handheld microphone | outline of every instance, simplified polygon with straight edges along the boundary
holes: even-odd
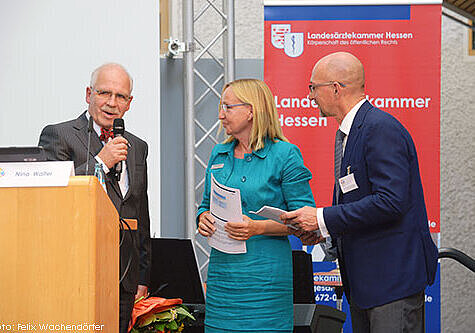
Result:
[[[125,131],[124,119],[119,118],[118,119],[114,119],[113,124],[113,129],[114,137],[122,137]],[[120,180],[122,169],[122,161],[119,161],[114,167],[116,177],[117,181],[121,181]]]
[[[88,126],[88,140],[87,149],[86,168],[85,174],[87,177],[88,173],[89,166],[90,152],[90,148],[91,134],[93,131],[93,120],[92,116],[89,117]]]

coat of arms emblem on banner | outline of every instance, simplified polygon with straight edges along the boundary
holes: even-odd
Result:
[[[304,46],[304,34],[302,33],[286,33],[284,36],[284,51],[287,56],[292,57],[296,57],[300,56],[303,52]]]
[[[286,33],[290,33],[291,29],[291,25],[289,24],[272,24],[271,27],[271,41],[273,46],[279,49],[283,49],[284,47],[284,36]]]

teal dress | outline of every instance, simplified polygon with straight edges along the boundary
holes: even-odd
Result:
[[[293,293],[291,248],[287,236],[254,236],[246,241],[247,254],[227,254],[212,248],[210,256],[207,281],[205,325],[207,333],[218,332],[291,332],[293,328]],[[295,145],[281,141],[266,140],[264,148],[245,155],[243,159],[234,158],[234,149],[236,142],[215,145],[206,170],[205,188],[202,201],[196,216],[209,209],[210,180],[211,172],[219,183],[241,189],[242,213],[256,220],[263,218],[248,212],[255,211],[265,205],[276,207],[286,210],[294,210],[306,205],[315,206],[309,183],[312,173],[304,166],[301,153]]]

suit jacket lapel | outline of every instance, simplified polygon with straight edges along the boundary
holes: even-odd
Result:
[[[88,121],[85,114],[88,111],[86,111],[77,118],[72,127],[76,130],[76,134],[78,138],[84,146],[87,151],[88,135],[87,129],[88,125]],[[94,130],[91,134],[90,151],[90,155],[94,158],[99,152],[103,147],[101,142]]]
[[[135,149],[134,145],[130,145],[128,149],[126,164],[127,164],[127,170],[129,183],[128,190],[125,196],[124,200],[125,200],[130,196],[132,187],[134,184],[134,178],[136,174],[136,164],[135,153]],[[130,144],[131,143],[131,139],[129,134],[125,131],[124,136]]]
[[[348,138],[346,144],[345,151],[341,165],[340,175],[346,175],[346,168],[350,160],[355,146],[357,142],[360,135],[360,129],[363,123],[365,117],[367,113],[373,106],[367,101],[362,104],[360,108],[356,114],[352,124]]]
[[[347,167],[351,158],[355,147],[357,142],[360,135],[360,129],[363,123],[365,117],[367,113],[373,106],[367,101],[365,101],[360,108],[356,114],[351,127],[350,132],[348,136],[342,161],[341,166],[340,173],[340,177],[346,176],[347,172]],[[335,205],[336,201],[336,191],[335,187],[339,185],[336,179],[335,184],[333,191],[333,199],[332,204]],[[339,198],[338,202],[341,203],[342,195],[343,195],[342,191],[339,191]]]

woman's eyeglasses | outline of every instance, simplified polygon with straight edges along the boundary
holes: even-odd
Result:
[[[222,104],[218,107],[218,111],[220,110],[224,110],[222,111],[227,112],[232,109],[232,107],[240,106],[249,105],[248,103],[241,103],[237,104],[232,104],[230,105],[226,104]]]

